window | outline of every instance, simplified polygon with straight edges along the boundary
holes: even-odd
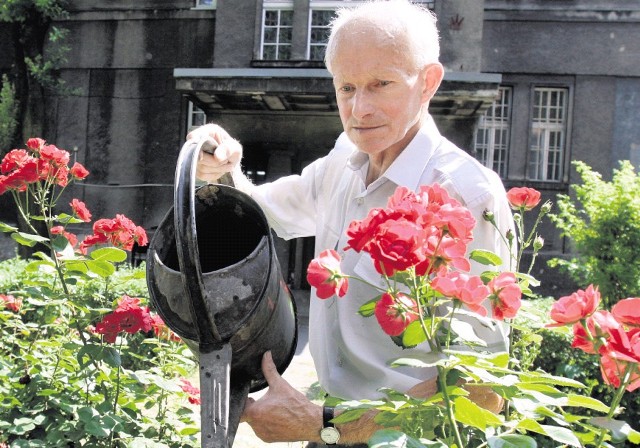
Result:
[[[194,103],[190,102],[188,104],[187,130],[187,132],[196,127],[206,124],[206,115],[204,111],[196,106]]]
[[[434,10],[435,6],[435,0],[414,0],[413,3],[421,4],[431,10]]]
[[[217,0],[196,0],[196,8],[207,9],[215,9],[217,4]]]
[[[512,91],[511,87],[499,87],[499,96],[480,119],[476,128],[474,140],[474,147],[476,158],[487,167],[492,169],[498,173],[503,179],[507,177],[507,167],[509,148],[511,113]]]
[[[287,60],[291,58],[293,11],[292,9],[274,8],[263,9],[263,23],[261,53],[261,59],[266,60]]]
[[[568,90],[564,88],[534,88],[534,94],[529,149],[528,172],[528,178],[534,180],[560,182],[562,180],[567,128],[568,100]]]
[[[308,48],[309,60],[320,61],[324,59],[325,52],[330,30],[329,26],[335,11],[332,9],[312,9],[310,16],[309,38],[308,42],[309,46]]]

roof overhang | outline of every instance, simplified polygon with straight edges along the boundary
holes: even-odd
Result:
[[[326,69],[318,68],[177,68],[173,70],[177,89],[207,113],[245,113],[249,112],[314,114],[319,113],[337,114],[337,108],[331,74]],[[488,108],[497,96],[501,78],[501,74],[495,74],[472,72],[446,72],[444,79],[435,97],[430,101],[430,114],[451,118],[469,118],[478,116]]]

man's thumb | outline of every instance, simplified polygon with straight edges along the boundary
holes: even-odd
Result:
[[[263,356],[261,365],[263,374],[270,387],[277,381],[281,378],[281,377],[273,360],[271,352],[267,350]]]

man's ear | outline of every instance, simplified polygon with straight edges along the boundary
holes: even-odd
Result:
[[[444,76],[444,69],[441,63],[433,63],[424,67],[421,74],[423,77],[423,102],[429,102],[438,89]]]

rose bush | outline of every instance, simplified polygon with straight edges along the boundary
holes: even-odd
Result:
[[[613,399],[608,405],[583,393],[584,383],[529,368],[505,352],[488,352],[467,319],[471,316],[483,325],[512,325],[521,308],[523,294],[532,294],[531,288],[539,283],[530,275],[535,256],[542,246],[542,239],[535,231],[542,217],[550,211],[551,203],[543,203],[531,230],[524,232],[524,214],[538,207],[541,193],[529,188],[514,188],[506,194],[515,212],[516,233],[495,227],[514,256],[504,262],[495,254],[478,250],[467,253],[475,222],[469,211],[438,185],[422,186],[416,193],[400,186],[384,208],[373,209],[365,219],[352,222],[347,231],[348,245],[345,249],[366,253],[385,281],[378,294],[359,308],[363,317],[375,316],[382,329],[401,347],[425,346],[424,354],[389,360],[391,366],[420,368],[437,367],[439,392],[427,399],[417,399],[392,390],[383,390],[388,398],[375,402],[343,402],[335,398],[328,399],[344,411],[333,422],[342,423],[357,419],[371,408],[379,409],[375,422],[389,428],[377,432],[368,443],[374,447],[423,446],[447,446],[534,447],[542,437],[557,445],[576,446],[605,446],[624,441],[640,444],[640,434],[623,421],[614,420],[623,394],[640,386],[640,313],[635,306],[640,299],[632,298],[621,301],[614,314],[599,309],[599,292],[594,286],[559,299],[551,309],[548,328],[572,327],[575,335],[574,346],[598,357],[603,380],[616,390]],[[312,286],[323,288],[320,298],[329,299],[331,291],[345,295],[346,281],[365,281],[340,272],[336,252],[328,259],[322,255],[310,263],[315,274],[307,277]],[[505,401],[504,412],[497,414],[481,407],[470,399],[477,386],[491,390]],[[534,252],[531,263],[523,273],[520,264],[523,251],[530,248]],[[469,274],[470,260],[489,267],[479,276]],[[496,226],[493,216],[487,211],[482,218]],[[527,328],[517,327],[522,339],[527,341]],[[497,266],[510,265],[510,270],[500,272]]]
[[[87,177],[90,173],[79,163],[70,164],[69,153],[39,138],[28,140],[26,149],[14,149],[4,157],[0,166],[0,194],[11,194],[27,230],[0,223],[0,228],[20,244],[41,248],[28,260],[17,259],[0,262],[0,332],[3,343],[0,352],[0,447],[189,447],[198,445],[199,391],[185,379],[194,373],[195,363],[191,352],[148,306],[144,268],[127,265],[128,252],[136,245],[147,245],[147,232],[124,215],[96,220],[83,237],[76,232],[91,222],[92,215],[86,204],[74,197],[68,204],[68,213],[59,202],[65,189],[70,185]]]

